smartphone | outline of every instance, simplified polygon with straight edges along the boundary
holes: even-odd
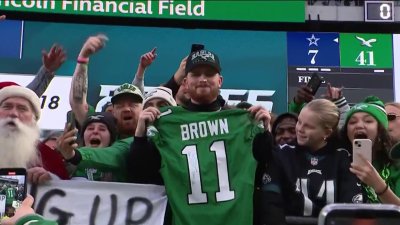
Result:
[[[68,111],[67,114],[67,123],[71,123],[70,124],[69,130],[75,129],[76,127],[76,122],[74,114],[72,111]]]
[[[191,48],[191,52],[190,53],[201,50],[202,50],[206,47],[202,44],[192,44]]]
[[[319,75],[317,73],[313,73],[310,79],[307,84],[307,88],[308,87],[311,89],[312,95],[315,95],[318,90],[320,86],[323,81],[323,78]]]
[[[356,165],[361,165],[363,164],[361,159],[358,154],[362,155],[367,161],[371,162],[372,160],[372,141],[369,139],[354,139],[353,142],[353,163],[358,164]]]
[[[20,206],[22,202],[26,197],[27,189],[26,184],[27,184],[26,180],[27,176],[26,169],[22,168],[1,168],[0,171],[0,215],[1,219],[4,217],[12,217],[14,214],[16,209]]]
[[[318,225],[396,225],[400,224],[400,207],[398,206],[386,204],[331,204],[324,207],[321,211],[318,218]]]

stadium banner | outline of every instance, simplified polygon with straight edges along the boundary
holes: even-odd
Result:
[[[56,220],[59,225],[65,225],[70,224],[79,225],[98,224],[96,225],[117,224],[163,225],[163,223],[167,200],[164,186],[105,182],[82,181],[52,181],[45,185],[31,187],[30,192],[35,199],[35,211],[47,219]]]
[[[305,22],[305,1],[223,1],[201,0],[161,0],[157,1],[147,0],[139,0],[133,1],[123,0],[119,1],[101,0],[96,1],[90,0],[25,0],[21,1],[11,0],[0,0],[0,10],[16,11],[21,12],[51,13],[73,15],[98,16],[143,18],[162,19],[184,19],[199,20],[232,21],[274,22]]]

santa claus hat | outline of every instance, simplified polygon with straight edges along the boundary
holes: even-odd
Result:
[[[14,85],[18,86],[20,85],[14,82],[8,81],[4,81],[6,82],[0,82],[0,89],[1,89],[8,86],[13,86]]]
[[[0,105],[5,100],[8,98],[13,97],[21,97],[27,99],[31,104],[35,113],[36,119],[37,120],[39,120],[41,111],[40,102],[40,100],[36,93],[29,89],[25,87],[22,87],[17,84],[13,82],[0,82]]]

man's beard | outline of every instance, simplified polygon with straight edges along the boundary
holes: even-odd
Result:
[[[39,158],[39,154],[37,150],[37,144],[39,140],[40,132],[39,128],[36,121],[32,121],[32,124],[30,125],[23,124],[19,119],[7,118],[5,119],[0,119],[0,168],[27,168],[41,164]]]

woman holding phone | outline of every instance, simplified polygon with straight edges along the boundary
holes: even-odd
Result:
[[[332,203],[358,203],[362,202],[362,194],[361,189],[357,184],[357,178],[349,170],[350,164],[350,160],[348,152],[337,148],[336,138],[337,136],[337,128],[339,121],[339,111],[333,102],[325,99],[318,99],[307,103],[298,116],[298,121],[296,125],[296,131],[297,143],[293,145],[283,145],[274,151],[274,155],[273,162],[267,166],[267,172],[263,178],[263,196],[264,224],[285,224],[285,216],[310,217],[317,217],[321,209],[326,205]]]
[[[372,162],[369,162],[365,157],[360,154],[355,154],[352,159],[357,158],[358,163],[353,162],[349,170],[356,175],[362,182],[364,198],[364,202],[375,203],[388,203],[400,205],[400,199],[396,196],[400,196],[400,168],[398,164],[389,158],[388,152],[392,145],[392,141],[387,130],[388,126],[388,118],[384,107],[384,103],[378,98],[374,96],[370,96],[360,103],[353,106],[347,114],[345,124],[341,130],[341,134],[345,148],[351,149],[352,144],[355,139],[367,139],[371,140],[372,144],[371,154]]]

